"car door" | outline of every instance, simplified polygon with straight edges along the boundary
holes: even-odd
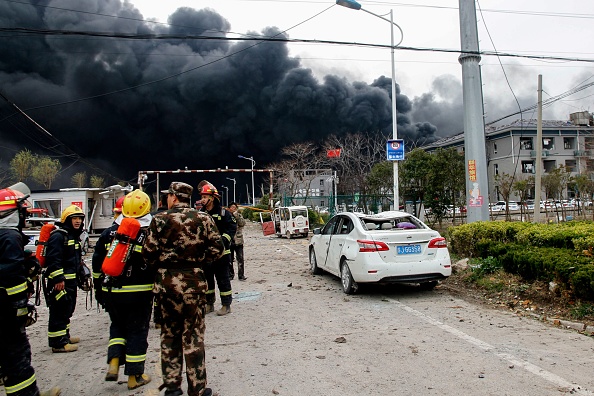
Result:
[[[340,274],[340,263],[343,249],[345,245],[346,241],[354,227],[352,220],[347,216],[341,216],[333,232],[329,241],[328,257],[327,262],[327,271],[336,274]]]
[[[322,229],[318,241],[314,246],[314,250],[316,255],[317,262],[317,266],[325,270],[327,269],[327,265],[329,249],[330,241],[335,229],[339,223],[340,216],[335,216],[329,220],[326,225]]]

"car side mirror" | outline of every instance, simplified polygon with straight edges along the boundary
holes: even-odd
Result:
[[[313,234],[315,235],[317,235],[321,234],[321,228],[316,228],[313,230]]]

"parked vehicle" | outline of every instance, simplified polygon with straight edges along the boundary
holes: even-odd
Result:
[[[499,201],[494,204],[490,204],[490,210],[493,212],[505,211],[506,209],[506,202],[504,201]],[[520,208],[519,204],[515,201],[509,201],[507,206],[508,206],[510,211],[515,211],[520,209]]]
[[[309,248],[310,271],[315,275],[325,271],[340,277],[344,293],[351,294],[357,292],[358,284],[375,282],[388,283],[419,283],[423,289],[430,290],[436,286],[439,280],[445,279],[451,275],[451,263],[446,241],[437,231],[431,229],[415,216],[399,211],[388,211],[373,215],[365,215],[360,213],[342,212],[332,217],[324,227],[314,229]]]
[[[275,234],[279,237],[285,236],[289,239],[295,236],[300,236],[307,237],[309,233],[309,225],[308,210],[306,206],[289,206],[287,207],[278,207],[273,210],[272,215],[272,221],[274,225]]]

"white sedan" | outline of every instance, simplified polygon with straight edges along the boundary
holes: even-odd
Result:
[[[361,213],[342,212],[332,217],[324,227],[315,229],[309,245],[310,272],[315,275],[325,271],[341,278],[343,291],[347,294],[355,293],[360,283],[380,282],[385,283],[419,283],[425,290],[430,290],[436,286],[439,280],[445,279],[451,275],[451,263],[446,241],[437,231],[433,230],[415,217],[407,213],[398,211],[390,211],[372,215],[365,215]]]

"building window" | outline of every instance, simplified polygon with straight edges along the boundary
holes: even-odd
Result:
[[[495,175],[499,175],[498,166],[498,164],[494,164],[494,173]]]
[[[324,179],[320,179],[320,186],[324,186]]]
[[[495,142],[493,146],[494,148],[494,153],[497,154],[497,149],[498,151],[497,146],[497,145]]]
[[[573,150],[575,147],[575,138],[573,137],[564,137],[563,140],[564,145],[564,149],[569,150]]]
[[[542,148],[545,150],[553,150],[555,149],[554,142],[554,138],[543,138],[542,141]]]
[[[520,140],[520,146],[522,150],[533,150],[533,142],[532,137],[521,137]]]
[[[556,167],[556,160],[544,160],[543,163],[544,167],[544,171],[545,173],[552,172]]]
[[[534,161],[522,161],[522,173],[527,173],[531,174],[534,173]]]
[[[566,160],[565,163],[566,170],[570,172],[577,172],[577,164],[576,160]]]

